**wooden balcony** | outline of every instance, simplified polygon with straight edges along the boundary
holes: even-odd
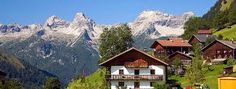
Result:
[[[163,75],[106,75],[106,79],[111,80],[163,80]]]

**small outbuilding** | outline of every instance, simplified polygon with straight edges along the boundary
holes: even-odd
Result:
[[[173,54],[169,56],[168,55],[168,59],[167,62],[168,60],[167,64],[168,62],[171,66],[172,65],[174,60],[179,59],[183,65],[187,65],[191,64],[192,58],[192,57],[188,55],[178,51]]]
[[[236,77],[219,77],[218,80],[218,89],[236,89],[236,84],[235,86],[236,82]]]

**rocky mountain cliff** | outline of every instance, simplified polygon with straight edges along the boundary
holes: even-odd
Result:
[[[30,64],[47,71],[56,75],[65,83],[69,82],[72,78],[79,74],[83,71],[89,74],[97,70],[98,66],[97,62],[99,58],[99,54],[98,50],[99,44],[99,37],[102,32],[104,28],[118,25],[103,25],[97,24],[91,19],[87,17],[82,13],[77,13],[73,21],[72,22],[66,21],[56,16],[51,16],[43,25],[35,24],[24,26],[17,24],[10,24],[6,25],[0,24],[0,46],[3,47],[23,60],[29,62]],[[135,39],[136,47],[143,48],[149,48],[151,42],[161,37],[172,36],[181,36],[184,32],[183,27],[184,23],[194,14],[191,12],[187,12],[180,16],[175,16],[164,13],[157,11],[143,11],[137,18],[134,22],[128,23],[132,31],[134,39]]]

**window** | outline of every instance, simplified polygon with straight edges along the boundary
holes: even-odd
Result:
[[[118,82],[118,86],[124,87],[124,82]]]
[[[151,75],[155,75],[155,70],[153,69],[151,69],[150,72]]]
[[[124,74],[124,72],[122,68],[120,71],[119,69],[119,74],[122,75]]]
[[[227,50],[224,50],[224,53],[227,53]]]
[[[137,69],[135,70],[134,71],[135,75],[139,75],[139,70]]]
[[[140,87],[140,83],[138,82],[134,82],[134,88],[139,88]]]

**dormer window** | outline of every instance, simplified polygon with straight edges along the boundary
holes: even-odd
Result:
[[[124,74],[124,70],[122,69],[119,70],[119,75],[123,75]]]

